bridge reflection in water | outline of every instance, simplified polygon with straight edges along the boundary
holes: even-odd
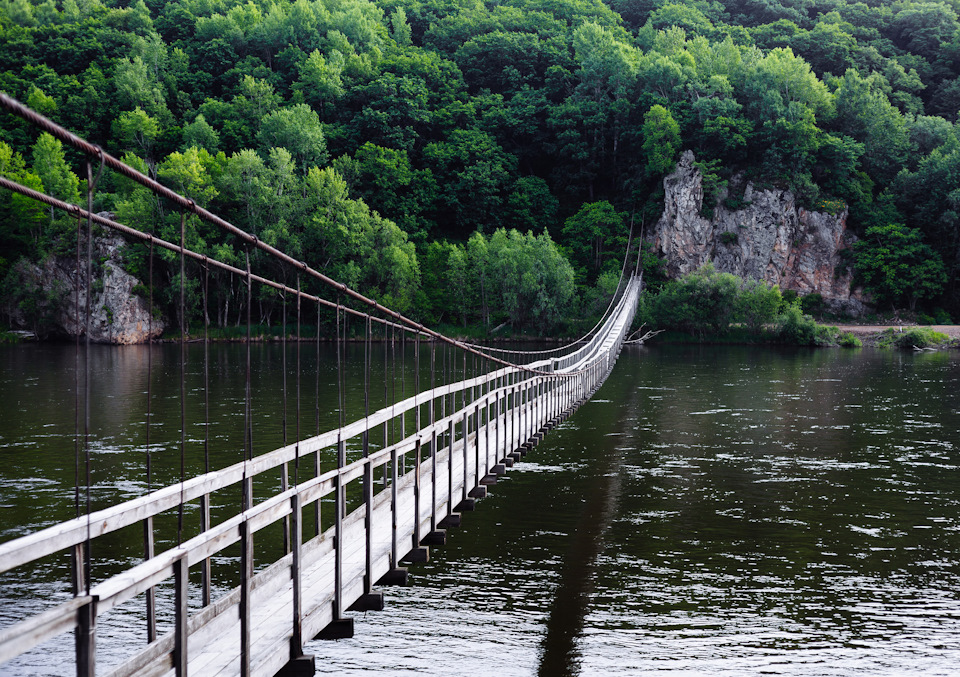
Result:
[[[142,601],[147,642],[142,649],[117,660],[109,675],[238,675],[313,674],[313,662],[302,650],[304,639],[347,637],[354,632],[348,610],[382,609],[383,599],[376,586],[406,582],[405,564],[427,560],[430,546],[444,543],[446,533],[500,475],[591,395],[609,374],[630,328],[642,282],[625,262],[620,286],[601,322],[582,339],[566,347],[534,353],[505,352],[480,347],[447,338],[355,292],[220,219],[0,93],[0,104],[88,155],[88,209],[66,204],[1,177],[2,186],[77,216],[78,254],[85,239],[88,258],[78,257],[78,279],[86,279],[85,299],[91,296],[89,268],[93,223],[115,230],[154,249],[165,248],[178,254],[182,272],[189,261],[204,274],[212,268],[234,275],[246,285],[248,320],[255,284],[274,288],[296,302],[297,344],[303,303],[336,319],[340,424],[331,430],[302,439],[298,398],[295,441],[267,453],[253,456],[254,417],[251,407],[249,340],[247,346],[243,460],[169,485],[134,499],[93,511],[90,493],[91,460],[89,342],[78,344],[76,370],[77,517],[0,545],[0,574],[20,568],[43,567],[57,554],[69,553],[72,596],[0,630],[0,665],[63,633],[74,632],[77,675],[95,675],[99,618],[127,602]],[[91,213],[96,180],[94,166],[109,168],[148,187],[160,197],[232,234],[250,249],[257,248],[298,277],[296,287],[220,262],[185,249],[184,224],[178,245]],[[414,394],[370,411],[370,350],[364,349],[365,399],[363,416],[351,422],[345,420],[343,349],[347,316],[361,318],[366,347],[375,339],[415,343]],[[144,557],[135,565],[96,581],[93,575],[94,554],[108,559],[111,535],[142,526]],[[217,594],[211,582],[215,559],[239,549],[239,583]],[[155,421],[149,408],[145,413],[148,441],[150,426],[179,426],[181,459],[186,441],[186,392],[181,378],[179,421]],[[158,632],[156,587],[172,584],[171,631]],[[279,526],[284,534],[282,553],[269,554],[258,544],[258,531]],[[176,540],[158,552],[155,521],[177,519]],[[451,368],[435,383],[435,346],[447,346]],[[300,275],[322,283],[336,301],[302,292]],[[430,346],[430,385],[420,389],[420,345]],[[261,496],[262,478],[280,475],[274,489]],[[185,512],[200,513],[198,528],[187,526]]]

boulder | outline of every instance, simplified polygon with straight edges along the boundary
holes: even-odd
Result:
[[[122,344],[142,343],[161,336],[166,326],[162,318],[157,315],[151,319],[148,301],[133,291],[140,281],[123,269],[122,250],[126,243],[122,236],[111,231],[95,233],[92,246],[93,280],[90,310],[90,340],[97,343]],[[23,281],[28,285],[42,290],[46,298],[55,300],[49,312],[52,333],[72,338],[85,335],[87,291],[85,238],[81,245],[82,258],[80,271],[76,270],[75,256],[50,256],[42,264],[30,266],[23,274],[33,279]],[[112,218],[110,214],[103,215]]]

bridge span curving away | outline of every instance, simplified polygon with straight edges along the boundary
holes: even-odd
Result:
[[[305,639],[350,637],[354,624],[348,612],[383,608],[382,586],[406,582],[405,564],[427,560],[430,547],[444,543],[447,534],[509,467],[594,393],[608,375],[630,330],[642,283],[625,260],[620,285],[601,321],[584,337],[564,347],[536,352],[494,350],[447,337],[382,305],[246,233],[1,93],[0,104],[87,156],[88,207],[67,204],[2,177],[2,186],[76,217],[78,277],[92,265],[90,247],[95,226],[113,229],[150,252],[165,248],[179,258],[182,281],[189,265],[201,277],[216,268],[246,286],[248,324],[256,286],[274,289],[296,306],[296,335],[282,337],[302,346],[301,320],[307,308],[336,327],[338,426],[309,435],[301,435],[299,368],[297,374],[296,432],[289,442],[284,388],[283,446],[254,454],[257,422],[250,402],[262,395],[251,390],[248,334],[242,446],[235,462],[188,477],[182,469],[179,481],[97,510],[92,509],[90,473],[96,458],[91,454],[89,340],[76,339],[76,517],[0,544],[0,575],[67,558],[70,596],[42,602],[0,629],[0,665],[16,666],[17,658],[53,640],[73,644],[74,665],[65,670],[80,675],[240,675],[313,674],[313,661],[302,653]],[[180,241],[174,243],[91,212],[97,181],[106,169],[143,185],[182,212]],[[214,259],[186,248],[187,214],[231,233],[248,251],[259,250],[286,275],[257,271]],[[385,395],[379,408],[370,406],[370,345],[375,339],[414,348],[415,369],[398,397]],[[113,656],[105,670],[97,661],[106,630],[100,621],[118,607],[139,604],[145,642],[127,655]],[[360,330],[365,395],[362,414],[348,421],[344,390],[348,316]],[[111,539],[132,529],[142,533],[143,555],[134,562],[100,577],[96,558],[111,559]],[[187,396],[181,375],[179,419],[159,422],[148,404],[144,416],[148,465],[150,426],[179,426],[181,454],[186,443]],[[262,546],[261,536],[267,529],[283,531],[283,547],[276,552]],[[215,568],[232,567],[233,586],[210,585]],[[157,538],[161,522],[176,523],[175,538]],[[445,367],[437,377],[437,349],[442,347]],[[324,292],[305,293],[302,282],[309,281]],[[181,371],[188,337],[180,333]],[[216,394],[204,389],[205,407]],[[184,514],[199,514],[196,525]]]

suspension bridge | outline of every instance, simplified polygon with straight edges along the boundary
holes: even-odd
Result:
[[[91,506],[89,330],[76,342],[75,518],[0,544],[0,574],[40,566],[56,557],[68,557],[71,594],[0,628],[0,666],[52,640],[72,644],[76,675],[146,675],[313,675],[313,659],[304,655],[304,642],[314,638],[341,638],[353,635],[352,612],[383,608],[382,586],[406,583],[406,565],[428,560],[430,547],[445,543],[446,534],[503,473],[592,395],[608,375],[630,330],[642,282],[625,260],[621,282],[602,319],[582,339],[552,350],[525,353],[492,349],[451,339],[382,305],[257,239],[1,93],[0,106],[61,140],[86,157],[87,208],[69,204],[0,176],[0,185],[75,217],[77,226],[77,280],[77,327],[90,320],[91,250],[95,227],[111,229],[148,249],[151,263],[155,250],[165,249],[179,256],[182,312],[184,270],[188,262],[204,275],[213,269],[234,276],[246,287],[248,332],[254,285],[275,289],[296,303],[297,399],[296,439],[280,447],[254,455],[249,334],[247,343],[243,460],[187,478],[182,469],[180,481],[95,511]],[[334,320],[340,425],[310,436],[301,436],[299,372],[302,309],[308,306]],[[95,189],[105,168],[143,185],[182,213],[180,242],[170,242],[93,212]],[[228,232],[249,251],[257,249],[297,277],[295,287],[270,276],[237,267],[186,248],[186,216],[192,215]],[[415,363],[413,393],[371,409],[370,342],[377,339],[413,345]],[[104,641],[103,617],[129,603],[139,605],[145,643],[98,670],[98,642]],[[363,328],[364,415],[346,421],[344,401],[346,318]],[[142,558],[107,576],[94,577],[93,556],[109,558],[111,536],[132,528],[142,534]],[[268,528],[283,531],[283,550],[271,555],[256,544]],[[177,539],[157,539],[158,521],[177,519]],[[229,566],[237,585],[212,586],[213,570]],[[179,427],[181,453],[187,441],[184,422],[186,397],[182,376]],[[319,282],[329,295],[305,293],[302,280]],[[429,384],[421,384],[421,353],[429,353]],[[155,425],[148,401],[145,419],[149,473],[149,430]],[[185,527],[184,511],[199,514],[199,525]],[[444,368],[436,375],[437,346],[443,347]],[[180,334],[181,374],[186,337]],[[271,485],[261,478],[280,478]]]

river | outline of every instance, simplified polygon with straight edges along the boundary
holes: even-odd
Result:
[[[411,567],[411,587],[385,589],[386,610],[357,615],[354,639],[307,643],[321,674],[495,674],[499,675],[716,674],[849,675],[956,674],[960,653],[960,354],[827,349],[811,350],[671,346],[627,349],[597,395],[509,472],[431,555],[431,562]],[[0,496],[2,541],[72,514],[74,495],[74,351],[70,346],[0,346]],[[95,352],[92,503],[142,493],[147,348],[98,348]],[[213,467],[237,460],[237,436],[229,432],[242,414],[244,348],[227,344],[211,347],[211,390],[219,393],[211,413]],[[280,347],[258,345],[252,354],[259,444],[269,445],[282,437]],[[179,374],[175,345],[150,352],[152,408],[169,416],[179,412]],[[335,381],[332,351],[303,348],[302,409],[313,427],[316,384],[323,395]],[[36,598],[66,594],[56,583],[8,575],[0,579],[0,625],[12,620],[11,608]],[[174,480],[180,466],[175,442],[156,425],[155,480]],[[0,668],[0,674],[69,674],[69,670],[28,657]],[[202,347],[192,346],[186,382],[189,398],[201,398]],[[201,468],[198,408],[191,406],[188,470]],[[288,382],[292,383],[295,355],[287,350]],[[353,375],[352,398],[362,380]],[[326,410],[322,426],[336,419]]]

